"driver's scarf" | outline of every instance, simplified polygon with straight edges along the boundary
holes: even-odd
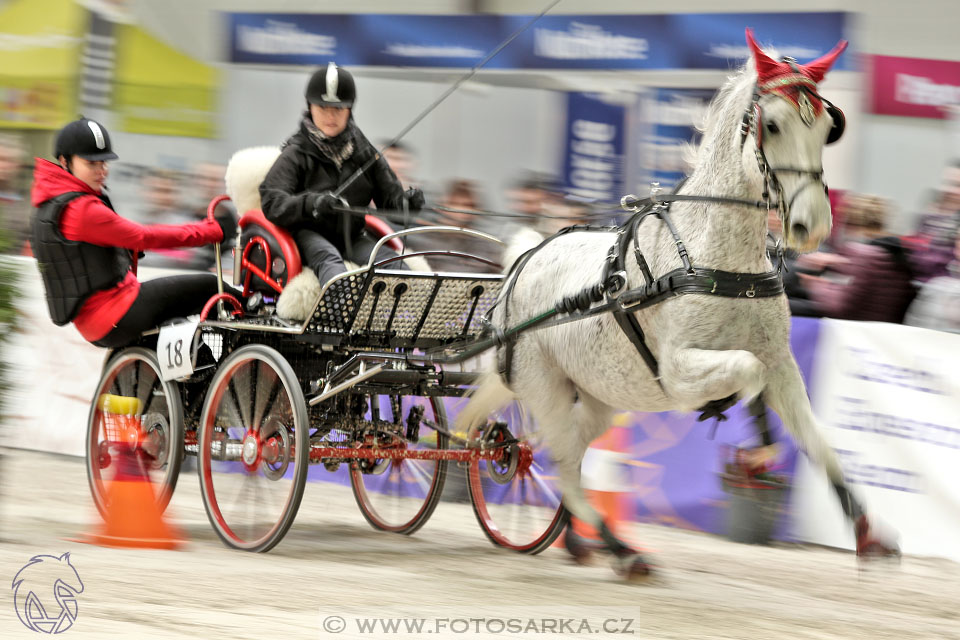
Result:
[[[338,170],[342,168],[343,163],[352,155],[355,149],[354,135],[356,127],[351,117],[344,131],[334,137],[328,137],[315,125],[308,112],[304,117],[303,124],[311,140],[317,147],[323,155],[335,164]]]

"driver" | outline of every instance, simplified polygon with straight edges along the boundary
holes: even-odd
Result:
[[[183,225],[140,225],[118,215],[103,189],[108,173],[107,161],[116,159],[107,130],[96,121],[82,118],[65,126],[57,135],[54,152],[56,163],[36,158],[31,201],[36,210],[32,222],[32,245],[45,289],[49,312],[54,323],[61,326],[71,321],[86,340],[100,347],[115,348],[135,342],[142,332],[172,318],[198,313],[209,298],[218,293],[216,275],[207,273],[160,278],[140,283],[132,270],[135,253],[146,249],[194,247],[223,240],[221,224],[211,220]]]
[[[365,207],[372,201],[381,210],[402,210],[405,198],[410,211],[419,211],[425,203],[421,189],[410,189],[405,193],[394,172],[356,125],[351,111],[356,99],[356,87],[352,74],[332,62],[311,76],[305,91],[307,110],[303,115],[297,132],[284,143],[282,151],[260,186],[261,207],[268,220],[291,231],[305,264],[315,272],[321,284],[346,271],[343,258],[365,265],[377,240],[365,231],[364,217],[337,210],[346,206]],[[347,186],[347,181],[372,158],[377,158],[368,169]],[[378,252],[378,259],[397,255],[382,247]],[[339,197],[333,193],[343,187]]]

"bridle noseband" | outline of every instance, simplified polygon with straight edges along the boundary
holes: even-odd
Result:
[[[826,112],[833,119],[833,126],[825,144],[836,142],[842,135],[845,123],[842,111],[816,91],[816,82],[803,73],[793,58],[785,57],[781,60],[790,66],[794,73],[778,77],[763,84],[755,84],[751,104],[744,113],[741,125],[741,150],[752,131],[756,143],[755,154],[764,185],[762,199],[772,207],[770,192],[776,192],[776,203],[783,230],[784,237],[789,233],[787,222],[790,210],[799,194],[811,185],[821,185],[826,195],[830,192],[823,178],[823,168],[811,169],[786,166],[773,168],[767,160],[763,146],[763,115],[760,101],[764,95],[778,92],[788,87],[796,87],[799,94],[797,107],[805,124],[811,127],[816,119],[810,97],[814,97],[821,101]],[[785,197],[784,191],[778,175],[784,173],[796,174],[811,178],[802,183],[789,198]]]

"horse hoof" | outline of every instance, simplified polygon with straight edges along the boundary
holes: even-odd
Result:
[[[629,581],[643,581],[650,578],[653,574],[653,567],[644,558],[641,554],[634,553],[618,557],[615,556],[612,561],[613,567],[617,575]]]
[[[873,529],[865,516],[860,516],[855,525],[857,544],[856,555],[862,559],[873,559],[884,558],[899,559],[902,554],[898,545],[895,540],[883,540]]]
[[[564,546],[574,563],[583,566],[590,564],[593,554],[592,550],[588,545],[586,539],[574,532],[573,527],[568,527],[564,535]]]
[[[592,549],[586,545],[582,543],[582,539],[571,542],[569,541],[564,545],[571,559],[576,565],[586,566],[591,564],[594,555]]]
[[[867,542],[861,546],[858,544],[857,555],[863,559],[874,559],[881,558],[900,559],[901,553],[897,546],[891,546],[876,540]]]

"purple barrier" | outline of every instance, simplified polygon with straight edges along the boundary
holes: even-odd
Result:
[[[634,487],[634,512],[638,520],[721,534],[726,532],[725,509],[727,498],[718,476],[734,447],[757,444],[756,432],[744,407],[739,404],[727,412],[729,419],[717,426],[714,440],[709,437],[716,421],[696,422],[697,414],[662,413],[658,414],[634,414],[630,434],[631,479]],[[808,318],[793,318],[791,346],[805,381],[810,379],[820,327],[819,320]],[[784,429],[778,417],[770,411],[770,425],[775,439],[781,445],[782,453],[777,463],[777,472],[792,476],[797,453],[796,446]]]

